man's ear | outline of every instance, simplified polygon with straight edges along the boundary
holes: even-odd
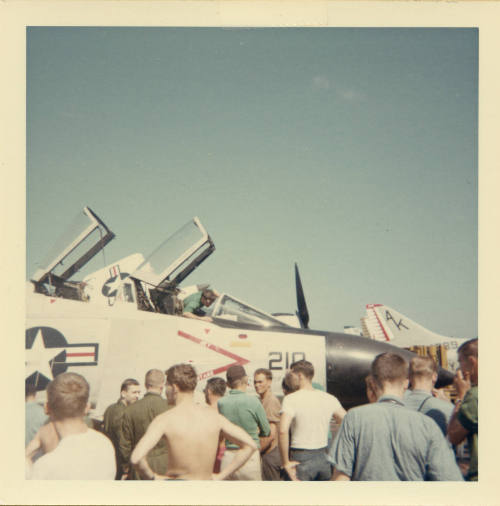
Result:
[[[409,379],[406,379],[404,383],[404,390],[407,390],[409,385]]]
[[[435,371],[432,375],[432,381],[433,387],[437,381],[438,377],[438,373],[436,372]]]
[[[45,402],[44,405],[44,410],[45,414],[49,416],[50,414],[49,405],[48,407],[48,402]]]
[[[89,412],[91,407],[89,402],[88,404],[87,402],[84,413],[86,416]]]

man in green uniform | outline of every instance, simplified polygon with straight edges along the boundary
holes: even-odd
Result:
[[[129,378],[122,383],[120,391],[120,397],[117,402],[111,405],[105,410],[103,418],[103,431],[111,440],[115,449],[117,473],[115,479],[120,480],[122,476],[126,473],[127,462],[120,459],[119,446],[123,415],[126,407],[134,403],[138,400],[140,393],[140,388],[139,383],[136,379]]]
[[[211,317],[204,314],[202,308],[211,306],[217,297],[216,291],[209,289],[204,289],[186,297],[183,302],[183,316],[190,318],[198,319],[206,321],[212,321]]]
[[[229,393],[218,401],[219,412],[230,421],[244,429],[252,438],[259,449],[260,447],[259,437],[266,437],[270,435],[270,426],[263,406],[258,398],[247,393],[248,379],[244,368],[240,365],[232,365],[227,371],[226,375],[228,385],[230,389]],[[226,478],[230,480],[262,480],[261,465],[259,452],[255,452],[245,464]],[[221,467],[222,471],[230,465],[239,447],[230,441],[226,439],[226,452],[222,458]]]
[[[454,382],[457,392],[457,399],[454,410],[447,429],[448,439],[452,444],[457,445],[467,438],[470,454],[470,465],[466,479],[469,481],[478,481],[478,338],[467,341],[461,345],[458,351],[458,358],[461,368],[457,371]]]
[[[120,457],[123,461],[128,463],[133,450],[146,431],[149,425],[154,418],[168,409],[168,402],[161,395],[164,387],[165,379],[164,373],[161,370],[153,369],[147,372],[145,380],[146,393],[143,398],[126,408],[123,414],[119,446],[120,452]],[[161,474],[165,474],[167,469],[167,450],[166,441],[162,438],[149,453],[147,459],[151,468],[156,473]],[[131,468],[128,478],[134,480],[141,479],[139,475],[135,469]]]

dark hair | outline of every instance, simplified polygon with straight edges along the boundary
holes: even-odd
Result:
[[[208,380],[205,389],[208,390],[214,394],[221,397],[225,395],[226,389],[226,381],[219,377],[213,377]]]
[[[467,357],[469,356],[478,357],[478,338],[474,338],[474,339],[469,340],[464,343],[458,348],[457,352],[458,356]]]
[[[61,373],[54,380],[50,382],[47,388],[47,403],[51,417],[57,420],[62,420],[69,418],[83,417],[84,416],[89,396],[89,385],[82,375],[75,373]]]
[[[157,369],[151,369],[146,373],[145,380],[145,384],[146,388],[156,388],[163,387],[165,380],[165,374],[161,370]]]
[[[264,368],[258,368],[254,373],[254,377],[259,374],[263,374],[268,380],[272,380],[272,374],[271,370]]]
[[[293,376],[291,372],[287,372],[283,378],[282,383],[282,388],[285,394],[286,395],[294,392],[298,390],[299,386],[298,386],[296,378]]]
[[[431,378],[434,373],[437,373],[438,370],[437,365],[433,358],[429,356],[418,356],[411,359],[409,367],[409,374],[410,378],[415,377],[424,377]]]
[[[297,374],[302,373],[307,379],[312,379],[314,375],[314,367],[312,363],[308,361],[304,360],[300,360],[291,364],[290,368],[292,372]]]
[[[132,378],[127,378],[129,379],[124,380],[121,386],[120,391],[121,392],[127,391],[129,387],[129,386],[136,385],[136,387],[140,383],[136,380]]]
[[[402,356],[394,353],[387,352],[377,355],[377,356],[372,363],[371,368],[371,375],[376,384],[379,388],[383,388],[383,383],[391,383],[408,378],[408,364]]]
[[[181,392],[189,392],[193,391],[196,387],[197,383],[197,374],[193,366],[189,364],[178,364],[169,368],[166,372],[167,380],[168,384],[177,386]]]
[[[37,388],[35,384],[25,382],[25,398],[32,397],[30,396],[35,396],[37,392]]]

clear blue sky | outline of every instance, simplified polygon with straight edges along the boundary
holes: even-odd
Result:
[[[213,28],[83,28],[33,27],[27,29],[27,274],[28,278],[73,215],[85,205],[91,206],[118,236],[106,247],[108,263],[134,252],[148,253],[192,216],[198,215],[216,243],[216,251],[185,283],[206,282],[269,312],[295,310],[293,263],[299,264],[313,328],[340,330],[346,324],[357,325],[367,303],[386,303],[435,332],[464,338],[477,336],[477,104],[478,32],[474,29],[388,29],[298,28],[229,29]]]

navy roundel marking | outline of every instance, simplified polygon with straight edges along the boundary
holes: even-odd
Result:
[[[121,281],[130,275],[127,273],[120,273],[119,275],[113,276],[106,281],[103,286],[101,292],[103,296],[108,297],[112,297],[116,296],[117,290],[119,285]]]
[[[56,329],[49,327],[41,326],[43,327],[33,327],[26,329],[25,338],[26,340],[25,349],[31,349],[34,341],[38,333],[41,331],[45,348],[64,348],[68,344],[66,339],[62,333]],[[66,351],[63,349],[50,362],[51,367],[54,377],[67,371],[68,367],[66,363]],[[35,372],[25,379],[27,384],[34,384],[37,386],[37,390],[44,390],[50,381],[50,379],[43,375]]]

